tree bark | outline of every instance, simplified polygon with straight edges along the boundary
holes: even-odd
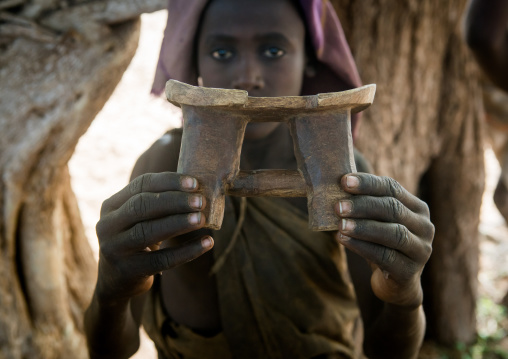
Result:
[[[82,313],[94,287],[96,266],[85,238],[69,179],[67,164],[77,142],[114,89],[135,50],[138,25],[136,21],[114,26],[143,12],[164,8],[166,1],[107,1],[7,0],[0,5],[0,83],[5,84],[0,90],[0,256],[0,358],[87,357],[81,330]],[[337,9],[365,83],[377,83],[378,89],[374,106],[365,112],[357,145],[372,162],[377,174],[393,176],[413,193],[421,193],[429,202],[436,231],[432,258],[426,269],[426,307],[430,331],[443,343],[470,342],[475,336],[476,277],[478,256],[477,230],[479,209],[483,187],[483,164],[480,113],[480,90],[473,61],[462,43],[459,27],[466,0],[361,0],[331,0]]]
[[[33,0],[2,3],[0,27],[0,107],[0,254],[0,358],[88,358],[82,327],[82,316],[92,294],[96,276],[96,264],[86,238],[75,198],[71,188],[67,164],[79,139],[113,91],[135,52],[139,33],[139,16],[142,12],[162,9],[166,1],[148,1],[139,4],[134,0],[118,4],[118,14],[115,18],[115,1],[63,1]],[[90,10],[80,17],[75,16],[72,28],[66,27],[64,21],[52,23],[45,20],[59,14],[64,17],[101,3],[109,11],[108,17],[97,19]],[[127,3],[138,5],[135,12]]]
[[[428,333],[442,343],[451,345],[457,342],[471,343],[476,337],[475,309],[477,286],[478,258],[478,234],[479,212],[484,185],[484,178],[480,88],[475,63],[462,41],[460,30],[461,17],[467,0],[432,0],[424,1],[402,0],[332,0],[341,20],[364,83],[376,83],[378,87],[373,106],[364,113],[356,145],[372,163],[376,173],[393,177],[414,194],[419,194],[428,202],[436,229],[433,254],[424,272],[425,307],[428,321]]]

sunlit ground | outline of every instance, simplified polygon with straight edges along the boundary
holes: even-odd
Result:
[[[77,195],[87,235],[96,255],[98,247],[94,228],[99,216],[101,202],[118,191],[128,183],[129,176],[136,159],[152,143],[166,131],[180,123],[180,117],[176,109],[161,99],[155,98],[149,94],[167,15],[165,11],[143,15],[140,43],[136,55],[110,100],[94,121],[87,133],[83,136],[70,163],[73,187]],[[481,258],[479,316],[479,334],[488,339],[505,333],[499,324],[506,315],[500,312],[501,308],[496,304],[508,289],[508,230],[503,219],[493,204],[492,195],[500,170],[492,151],[486,150],[487,186],[481,213]],[[135,358],[156,358],[156,353],[152,343],[144,337],[142,347]],[[475,349],[478,353],[468,357],[482,358],[481,348]]]

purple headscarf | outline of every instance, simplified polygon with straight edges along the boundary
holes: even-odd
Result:
[[[307,27],[318,62],[315,66],[315,76],[311,77],[305,76],[301,95],[311,95],[319,93],[341,91],[362,86],[356,66],[339,20],[331,4],[326,0],[299,0],[304,13]],[[209,0],[170,0],[168,7],[168,22],[164,34],[160,55],[152,88],[152,93],[161,94],[164,90],[166,82],[170,79],[175,79],[193,85],[197,85],[197,75],[195,67],[192,61],[194,48],[194,42],[202,12]],[[357,113],[352,118],[353,137],[356,132],[359,117]]]

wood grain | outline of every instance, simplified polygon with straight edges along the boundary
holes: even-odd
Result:
[[[182,146],[177,172],[194,176],[200,183],[208,204],[205,210],[207,228],[219,229],[223,218],[225,195],[244,196],[307,197],[309,214],[309,228],[318,231],[339,230],[340,223],[334,209],[338,200],[349,197],[339,185],[339,178],[345,174],[356,171],[354,157],[351,129],[351,113],[360,111],[368,107],[373,101],[376,85],[368,85],[347,91],[304,96],[274,97],[249,97],[247,91],[198,87],[171,80],[166,83],[166,94],[169,101],[182,108],[184,119]],[[284,122],[288,124],[293,139],[298,167],[298,171],[276,170],[261,170],[250,172],[239,172],[239,161],[245,127],[250,122]]]

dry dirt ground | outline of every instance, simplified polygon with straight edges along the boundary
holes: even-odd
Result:
[[[179,125],[180,119],[177,109],[161,99],[155,98],[149,94],[166,19],[167,13],[163,11],[156,13],[143,15],[140,43],[136,55],[111,98],[94,121],[88,131],[82,138],[70,163],[73,187],[76,193],[88,237],[96,255],[98,248],[94,227],[99,217],[99,212],[102,201],[115,193],[128,183],[130,173],[136,159],[149,145],[169,129]],[[505,222],[493,204],[492,194],[499,172],[499,166],[492,152],[486,149],[487,185],[481,215],[481,250],[480,297],[483,301],[481,307],[482,314],[479,318],[481,331],[489,335],[499,329],[499,322],[491,311],[499,309],[493,304],[500,300],[508,288],[508,229]],[[145,337],[141,348],[134,358],[157,358],[152,344]],[[444,356],[435,354],[436,358]]]

